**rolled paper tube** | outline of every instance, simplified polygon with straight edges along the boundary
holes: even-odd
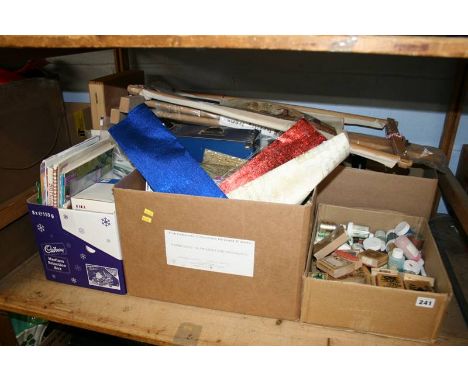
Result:
[[[311,123],[304,119],[299,119],[288,131],[284,133],[256,156],[250,160],[236,172],[223,181],[220,185],[221,190],[227,194],[261,176],[273,169],[308,151],[326,141],[326,138],[321,135]]]
[[[250,200],[291,204],[300,204],[321,181],[340,163],[349,155],[349,143],[345,132],[338,135],[303,154],[291,160],[227,194],[228,198],[237,199]]]
[[[153,191],[201,196],[224,198],[226,197],[210,177],[190,155],[177,139],[162,123],[145,104],[141,104],[131,110],[126,118],[109,129],[110,134],[146,180]]]

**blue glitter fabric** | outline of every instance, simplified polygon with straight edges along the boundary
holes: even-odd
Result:
[[[109,132],[133,164],[146,180],[154,191],[189,195],[226,198],[224,194],[209,176],[190,155],[177,139],[148,108],[144,103],[131,110],[124,120],[110,128]]]

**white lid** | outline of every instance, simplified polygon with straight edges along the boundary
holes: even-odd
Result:
[[[395,228],[395,232],[398,236],[402,236],[406,234],[410,229],[410,225],[405,221],[401,221]]]
[[[398,248],[394,248],[391,254],[391,256],[397,259],[402,259],[404,255],[404,253],[402,249]]]
[[[373,237],[369,237],[363,241],[363,245],[366,250],[370,249],[371,250],[379,251],[381,248],[382,239],[381,241],[380,239]]]
[[[395,230],[393,229],[391,229],[386,232],[386,236],[387,236],[391,233],[395,233]]]
[[[349,244],[345,243],[343,244],[339,247],[336,249],[345,251],[347,250],[351,250],[351,246]]]
[[[371,238],[373,238],[375,236],[374,233],[370,232],[368,237]]]

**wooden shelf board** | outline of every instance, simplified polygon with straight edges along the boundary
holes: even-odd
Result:
[[[273,319],[205,309],[128,296],[117,295],[58,283],[46,280],[43,274],[40,258],[36,255],[13,272],[0,281],[0,310],[42,317],[52,321],[153,344],[226,345],[419,345],[432,343],[401,339],[323,327],[290,321],[281,321]],[[468,336],[458,338],[453,336],[439,339],[436,344],[468,344]]]
[[[70,36],[59,35],[49,36],[11,36],[0,36],[0,47],[9,48],[211,48],[244,49],[291,50],[299,51],[359,53],[416,56],[426,56],[464,58],[468,58],[468,38],[462,37],[413,36],[286,36],[248,36],[230,35],[218,36],[214,35],[176,36],[161,35],[141,36],[92,35]]]

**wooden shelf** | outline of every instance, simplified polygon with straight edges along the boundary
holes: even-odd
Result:
[[[44,278],[39,256],[36,255],[20,267],[0,281],[0,310],[42,317],[49,320],[153,344],[224,345],[425,345],[434,343],[401,339],[322,327],[290,321],[285,321],[206,309],[139,298],[126,295],[124,296],[56,283]],[[437,341],[437,345],[468,345],[468,333],[465,326],[460,323],[460,312],[449,314],[443,334]]]
[[[324,52],[340,52],[416,56],[427,56],[461,58],[468,58],[468,38],[462,37],[414,36],[271,36],[238,36],[234,35],[224,36],[205,36],[201,35],[193,36],[169,36],[163,35],[141,36],[108,36],[85,35],[81,36],[0,36],[0,48],[206,48],[251,49],[286,50]]]

